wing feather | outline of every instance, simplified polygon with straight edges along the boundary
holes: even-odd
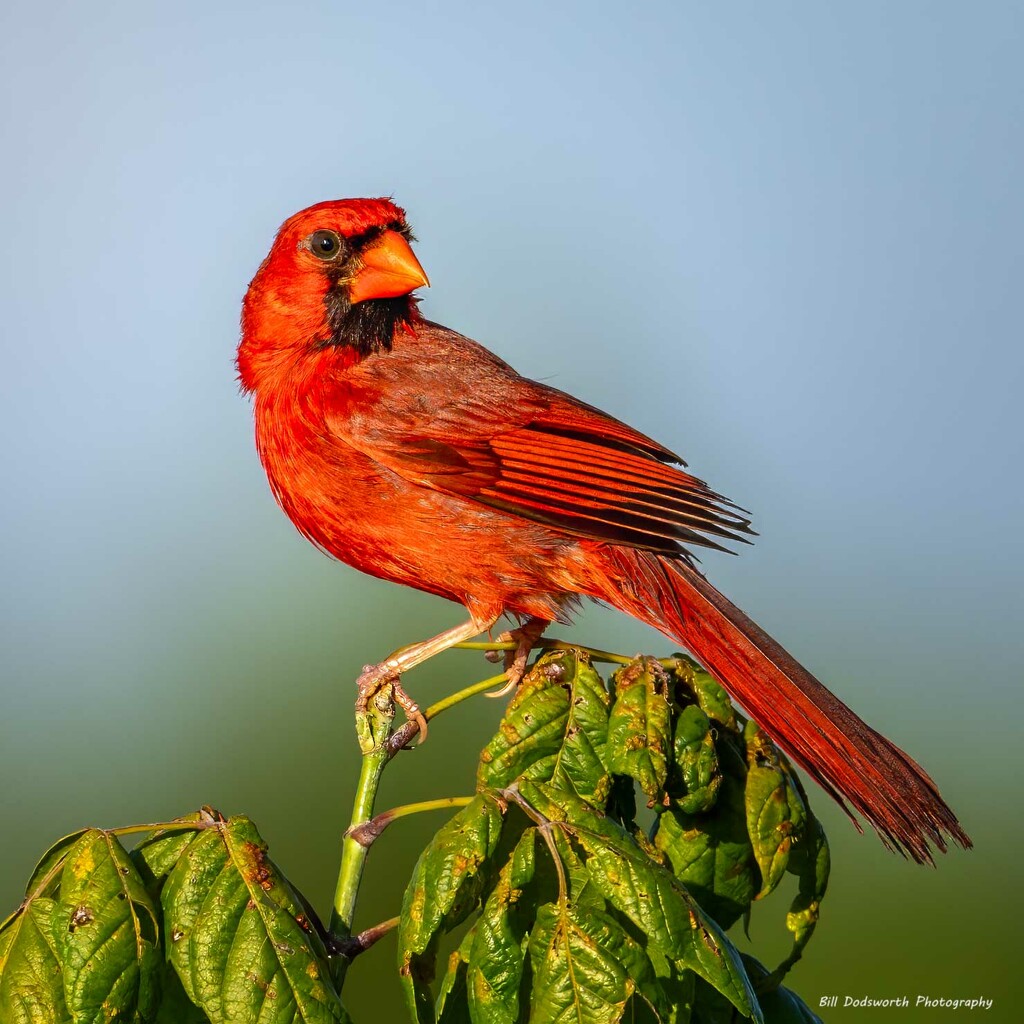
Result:
[[[680,556],[689,544],[725,550],[717,541],[746,543],[753,533],[747,511],[710,489],[707,484],[679,467],[683,461],[667,448],[624,423],[549,386],[526,380],[478,344],[434,324],[425,324],[414,339],[398,341],[391,353],[365,360],[347,372],[327,421],[333,433],[411,482],[463,497],[517,516],[545,523],[568,534]]]

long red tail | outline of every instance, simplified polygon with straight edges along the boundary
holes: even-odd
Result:
[[[908,755],[870,727],[795,660],[784,649],[686,563],[642,550],[609,546],[595,550],[594,596],[649,624],[686,646],[744,707],[765,731],[848,812],[845,800],[871,823],[885,844],[921,862],[933,863],[930,843],[945,852],[947,836],[966,849],[973,845],[929,776]]]

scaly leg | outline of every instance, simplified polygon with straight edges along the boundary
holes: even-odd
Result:
[[[445,631],[430,639],[403,647],[378,664],[365,666],[357,681],[358,693],[356,703],[356,712],[359,716],[365,713],[370,699],[388,682],[392,682],[395,702],[401,707],[409,719],[416,722],[419,728],[420,744],[425,740],[427,733],[427,722],[420,709],[401,686],[400,675],[456,644],[470,639],[491,628],[497,619],[487,622],[472,618],[467,622]]]
[[[498,698],[505,695],[518,686],[523,677],[529,657],[534,645],[543,635],[550,621],[536,617],[531,617],[519,628],[504,632],[498,638],[500,642],[516,642],[517,646],[514,651],[491,651],[485,656],[493,662],[498,661],[500,655],[504,653],[504,664],[508,682],[498,690],[489,692],[485,696]]]

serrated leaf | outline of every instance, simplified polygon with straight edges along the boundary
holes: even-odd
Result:
[[[654,843],[667,857],[674,875],[721,926],[727,929],[745,913],[758,890],[758,872],[746,823],[744,790],[741,782],[729,774],[723,776],[715,808],[708,814],[687,815],[672,808],[659,816]]]
[[[515,1024],[519,1016],[519,996],[528,936],[536,908],[524,895],[524,889],[533,880],[536,867],[536,829],[529,829],[524,833],[498,878],[474,926],[466,977],[469,1004],[474,1024]]]
[[[542,906],[538,911],[536,924],[530,936],[529,949],[533,975],[530,1009],[530,1024],[614,1024],[621,1020],[631,996],[637,992],[650,1001],[658,1016],[667,1015],[667,1007],[650,962],[640,945],[609,915],[590,909],[582,911],[566,901]]]
[[[716,923],[709,919],[679,881],[638,845],[634,838],[605,816],[570,795],[549,786],[521,780],[519,793],[542,815],[552,821],[564,823],[565,831],[584,852],[587,869],[600,892],[610,904],[631,920],[648,940],[669,958],[697,972],[727,996],[742,1013],[760,1021],[757,1002],[737,952]]]
[[[610,698],[600,677],[580,652],[558,650],[542,656],[527,675],[505,713],[498,732],[481,754],[478,775],[479,787],[500,789],[511,785],[520,775],[569,787],[584,799],[600,804],[607,798],[610,779],[602,758],[606,739]]]
[[[610,771],[636,779],[648,800],[648,807],[658,803],[663,799],[672,747],[671,711],[666,694],[663,669],[652,659],[639,659],[615,673],[615,698],[609,715],[606,757]]]
[[[167,877],[161,894],[166,947],[188,997],[205,1011],[213,1024],[255,1022],[262,1024],[350,1024],[331,980],[324,949],[317,935],[299,923],[305,920],[299,899],[267,853],[267,848],[250,819],[238,816],[208,828],[194,838]]]
[[[87,830],[66,853],[51,923],[53,941],[62,961],[65,999],[74,1024],[106,1024],[110,1021],[151,1021],[157,1010],[163,961],[159,948],[159,915],[156,907],[134,865],[114,835],[98,830]]]
[[[682,793],[672,794],[675,806],[682,812],[691,814],[707,812],[714,806],[721,783],[718,758],[710,721],[706,714],[698,705],[693,704],[685,707],[678,715],[674,725],[673,748],[678,777],[683,789]]]
[[[0,1020],[5,1024],[66,1024],[70,1017],[64,996],[61,961],[52,936],[52,919],[55,903],[52,899],[40,897],[31,901],[6,923],[0,934]]]
[[[486,880],[484,871],[501,838],[503,806],[491,794],[480,794],[441,828],[421,855],[405,892],[398,934],[399,972],[410,1010],[415,1020],[432,1022],[434,1012],[428,984],[433,979],[437,941],[443,932],[457,925],[479,906]]]

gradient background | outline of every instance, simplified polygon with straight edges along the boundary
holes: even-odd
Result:
[[[1019,792],[1021,685],[1021,320],[1024,14],[1018,4],[641,4],[627,16],[620,4],[245,4],[6,4],[0,27],[3,157],[0,167],[3,482],[0,731],[0,906],[12,908],[39,852],[75,826],[163,819],[205,803],[254,816],[280,864],[326,910],[356,769],[351,682],[361,664],[455,622],[460,609],[335,566],[299,537],[273,504],[251,441],[250,413],[233,380],[239,301],[282,218],[326,197],[392,194],[408,208],[431,280],[425,313],[486,342],[523,371],[575,392],[684,452],[697,474],[754,511],[762,540],[740,558],[706,557],[710,576],[871,721],[928,765],[978,845],[928,871],[891,857],[814,793],[834,847],[833,883],[819,934],[790,981],[813,1006],[823,994],[995,997],[986,1020],[1019,1021]],[[469,790],[475,758],[501,708],[480,700],[438,720],[427,746],[392,765],[379,806]],[[400,822],[372,854],[359,924],[391,916],[416,853],[441,817]],[[397,985],[370,1002],[393,962],[388,941],[353,969],[345,997],[357,1019],[400,1020]],[[589,609],[572,636],[609,648],[668,652],[672,645],[616,614]],[[408,679],[424,701],[486,674],[479,655],[455,652]],[[784,951],[784,895],[754,917],[754,938],[766,961]],[[951,1013],[838,1011],[828,1019],[946,1020]]]

